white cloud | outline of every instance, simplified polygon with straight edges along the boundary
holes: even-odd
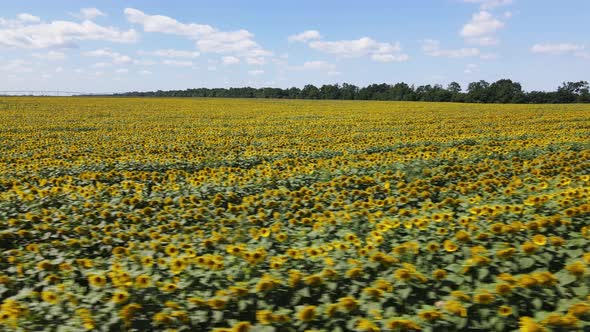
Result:
[[[138,53],[142,55],[151,55],[160,57],[173,58],[195,58],[200,56],[200,53],[196,51],[187,51],[171,49],[162,49],[150,52],[139,51]]]
[[[400,52],[400,44],[380,43],[368,37],[364,37],[357,40],[326,41],[315,41],[308,44],[312,48],[326,53],[333,54],[345,57],[358,57],[373,54],[382,54],[394,52]]]
[[[461,36],[465,38],[468,42],[478,44],[484,46],[494,45],[498,43],[498,41],[494,35],[498,30],[504,27],[504,23],[496,18],[489,12],[483,10],[472,15],[471,21],[464,25],[460,33]]]
[[[437,57],[459,58],[480,56],[480,50],[476,48],[445,49],[441,49],[440,45],[440,41],[431,39],[427,39],[422,42],[422,49],[424,53],[430,56]]]
[[[499,57],[498,54],[494,53],[485,53],[480,55],[480,58],[484,60],[494,60],[498,58]]]
[[[107,41],[123,43],[135,42],[139,37],[134,29],[123,31],[113,27],[105,27],[88,20],[79,23],[67,21],[55,21],[48,23],[39,22],[31,15],[20,14],[18,20],[10,20],[0,19],[0,47],[37,49],[55,47],[77,47],[76,42],[89,40],[100,41]]]
[[[55,69],[55,73],[59,73],[63,72],[64,68],[62,67],[58,67]]]
[[[462,0],[467,3],[472,3],[479,4],[481,9],[484,10],[489,10],[497,7],[504,6],[512,4],[513,0]]]
[[[31,24],[40,22],[41,21],[40,17],[35,16],[31,14],[26,13],[22,13],[17,15],[16,19],[5,19],[0,17],[0,27],[7,28],[14,28],[21,27],[27,24]]]
[[[151,71],[147,70],[142,70],[138,72],[141,75],[151,75],[152,73]]]
[[[373,54],[371,57],[372,60],[379,62],[387,63],[388,62],[400,62],[407,61],[410,57],[406,54],[401,54],[397,55],[391,54]]]
[[[82,8],[77,16],[84,19],[88,20],[92,20],[97,17],[104,16],[106,16],[106,14],[96,8]]]
[[[399,43],[378,42],[368,37],[364,37],[354,40],[326,41],[313,41],[308,43],[310,48],[326,53],[348,58],[352,58],[366,56],[370,56],[372,60],[381,62],[402,61],[406,61],[409,57],[405,54],[401,53],[401,47]]]
[[[124,64],[133,62],[133,61],[129,56],[118,53],[106,48],[104,49],[98,49],[93,51],[85,52],[83,54],[84,56],[95,57],[104,57],[111,58],[113,63],[116,64]]]
[[[309,70],[321,70],[332,71],[336,69],[336,65],[323,61],[309,61],[304,63],[302,66],[296,68],[296,69]]]
[[[178,35],[194,38],[198,38],[204,35],[212,33],[216,31],[212,26],[192,23],[190,24],[183,24],[169,17],[160,15],[148,15],[139,10],[131,8],[126,8],[124,12],[128,21],[134,23],[142,25],[145,32],[155,32]]]
[[[464,69],[464,73],[468,75],[473,74],[473,73],[478,71],[479,67],[478,65],[474,64],[468,64],[465,70]]]
[[[113,66],[111,65],[113,64],[103,62],[99,62],[94,64],[90,67],[93,68],[105,68]]]
[[[585,59],[590,60],[590,52],[576,52],[573,54],[577,57]]]
[[[126,74],[130,71],[128,69],[124,68],[119,68],[121,69],[117,69],[115,72],[119,74]]]
[[[7,62],[3,62],[0,66],[0,71],[3,71],[11,73],[29,73],[33,71],[31,67],[31,63],[23,60],[12,60]]]
[[[306,42],[312,40],[321,39],[321,36],[319,32],[315,30],[307,30],[303,32],[298,34],[289,36],[288,39],[289,42]]]
[[[263,65],[267,62],[266,61],[264,57],[247,57],[246,59],[246,63],[250,65]]]
[[[531,53],[548,54],[563,54],[579,52],[585,49],[583,45],[568,43],[558,43],[554,44],[548,43],[544,43],[542,44],[536,44],[531,47]]]
[[[153,66],[157,64],[157,62],[152,60],[148,60],[150,59],[146,60],[133,60],[133,64],[141,66]]]
[[[221,31],[209,25],[192,23],[187,24],[179,22],[171,17],[160,15],[148,15],[139,10],[131,8],[126,8],[124,12],[129,22],[142,25],[145,32],[155,32],[183,36],[195,41],[198,48],[201,52],[227,54],[233,54],[237,56],[252,57],[258,57],[271,56],[272,53],[263,49],[258,43],[253,40],[254,35],[247,30],[225,31]]]
[[[225,56],[223,57],[222,58],[222,63],[225,65],[231,65],[238,64],[240,63],[240,59],[234,56]]]
[[[256,76],[264,74],[264,70],[251,70],[247,72],[249,73],[248,74],[252,76]]]
[[[40,17],[35,16],[27,13],[24,13],[17,15],[17,19],[22,22],[25,23],[36,23],[41,21]]]
[[[45,60],[54,61],[63,60],[67,58],[66,54],[61,52],[55,51],[50,51],[46,53],[33,53],[32,56],[36,58]]]
[[[165,65],[179,67],[193,67],[194,65],[192,61],[188,61],[170,60],[165,60],[161,62]]]

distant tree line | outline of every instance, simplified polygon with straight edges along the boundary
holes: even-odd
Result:
[[[311,84],[305,85],[302,89],[295,87],[285,89],[268,87],[264,88],[245,87],[241,88],[198,88],[194,89],[144,92],[131,92],[118,94],[114,96],[153,97],[209,97],[232,98],[267,98],[302,99],[357,100],[423,101],[441,102],[498,103],[533,103],[537,104],[552,103],[590,103],[590,91],[588,82],[584,81],[574,82],[565,82],[554,91],[523,91],[521,84],[508,79],[502,79],[490,84],[483,80],[470,83],[464,92],[459,83],[455,82],[450,83],[446,88],[439,84],[415,86],[404,83],[390,84],[372,84],[365,87],[359,87],[348,83],[328,85],[317,87]]]

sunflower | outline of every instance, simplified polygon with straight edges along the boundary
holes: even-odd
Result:
[[[505,305],[503,305],[499,307],[498,310],[499,315],[504,317],[512,315],[513,311],[512,307]]]
[[[181,257],[177,257],[179,258],[174,258],[170,261],[169,265],[170,271],[174,274],[178,274],[185,270],[187,268],[187,264],[185,259]]]
[[[446,271],[441,269],[436,269],[438,270],[433,271],[433,277],[438,280],[442,280],[443,279],[447,276],[447,272]]]
[[[384,279],[377,279],[374,283],[374,287],[382,290],[386,292],[391,292],[393,291],[393,287],[392,283]]]
[[[93,274],[88,276],[88,280],[90,285],[97,288],[104,287],[107,281],[106,277],[99,275]]]
[[[308,305],[299,310],[296,315],[297,319],[304,322],[308,322],[313,320],[316,316],[316,311],[317,307],[313,305]]]
[[[537,234],[533,236],[532,241],[535,245],[540,246],[542,246],[546,245],[547,241],[547,238],[543,235],[541,234]]]
[[[350,312],[356,309],[359,305],[359,301],[352,297],[348,296],[347,297],[343,297],[338,299],[338,305],[344,310],[348,312]]]
[[[522,251],[526,254],[530,254],[529,255],[533,253],[537,250],[537,246],[531,242],[528,242],[528,241],[524,243],[521,246]]]
[[[270,229],[266,228],[260,228],[258,232],[258,234],[262,237],[266,238],[270,236],[271,232]]]
[[[59,299],[56,293],[51,291],[42,291],[41,293],[41,297],[43,300],[44,301],[51,304],[57,304],[59,301]]]
[[[279,233],[275,235],[275,239],[279,242],[283,242],[287,240],[288,237],[287,234],[283,233]]]
[[[584,302],[580,302],[570,306],[568,310],[568,313],[576,317],[585,317],[590,315],[590,304]]]
[[[401,269],[397,269],[394,274],[394,277],[399,280],[406,281],[410,280],[412,277],[412,271],[409,270],[405,268],[399,268]]]
[[[419,331],[423,329],[419,326],[419,325],[412,321],[408,319],[395,318],[387,321],[386,326],[388,329],[393,330],[402,330]]]
[[[44,260],[37,263],[37,269],[39,270],[46,271],[52,269],[53,265],[50,261],[46,260]]]
[[[506,248],[508,249],[503,249],[496,252],[496,256],[499,258],[504,259],[510,258],[516,251],[516,249],[514,248]]]
[[[256,311],[256,318],[257,322],[263,325],[267,325],[271,323],[272,323],[272,318],[273,314],[272,311],[268,310],[260,310]]]
[[[150,276],[144,274],[136,277],[135,282],[138,288],[146,288],[150,286],[151,284],[151,280]]]
[[[231,330],[233,332],[246,332],[250,331],[251,327],[252,327],[250,323],[251,322],[247,322],[243,321],[245,322],[239,322],[232,327]]]
[[[446,311],[455,315],[461,316],[462,317],[466,317],[467,315],[467,310],[461,303],[461,302],[454,300],[449,300],[451,301],[446,301],[443,306]]]
[[[174,256],[178,255],[179,251],[179,250],[175,245],[169,244],[165,249],[165,253],[170,256],[174,257]]]
[[[440,247],[438,243],[432,242],[431,242],[426,245],[426,249],[431,252],[434,252],[438,251],[439,247]]]
[[[175,283],[165,283],[161,288],[161,290],[170,293],[175,291],[179,288],[178,287]]]
[[[494,295],[486,290],[483,290],[474,295],[474,301],[475,303],[484,304],[489,304],[493,302],[494,300]]]
[[[550,272],[546,271],[541,271],[543,272],[535,272],[530,275],[541,285],[546,286],[553,286],[557,284],[558,280],[556,276]]]
[[[155,314],[154,314],[152,318],[152,319],[156,325],[166,325],[172,323],[173,319],[171,316],[163,312],[159,312]]]
[[[301,281],[303,277],[303,275],[300,271],[293,269],[292,269],[288,271],[288,283],[291,288],[296,287]]]
[[[96,326],[91,314],[90,310],[89,310],[85,308],[81,308],[76,310],[76,314],[79,316],[82,321],[82,325],[83,325],[85,329],[90,330],[94,329]]]
[[[578,322],[578,318],[570,314],[562,315],[558,313],[550,313],[541,323],[558,328],[560,327],[567,328],[572,328],[577,326]]]
[[[154,261],[153,257],[149,256],[145,256],[141,258],[141,262],[144,267],[149,267],[153,266],[154,262]]]
[[[214,298],[207,300],[207,305],[213,309],[215,310],[219,310],[224,309],[227,303],[227,300],[223,298],[215,297],[217,298]]]
[[[137,312],[143,307],[139,304],[135,303],[130,303],[122,308],[119,312],[119,317],[123,320],[126,325],[130,324],[131,321],[136,312]]]
[[[305,284],[312,286],[318,286],[322,284],[323,283],[323,279],[321,275],[319,274],[313,274],[313,275],[306,276],[304,280]]]
[[[126,302],[129,297],[129,293],[125,291],[121,290],[117,291],[113,294],[111,301],[117,304],[119,304],[125,302]]]
[[[418,313],[418,316],[423,320],[429,321],[433,321],[441,319],[443,315],[440,311],[436,310],[426,310]]]
[[[460,231],[456,232],[455,237],[459,242],[466,242],[470,241],[470,234],[463,230],[458,230]]]
[[[356,329],[357,331],[368,332],[378,332],[380,331],[379,327],[372,322],[368,319],[364,318],[362,318],[357,321],[356,325]]]
[[[573,275],[577,277],[579,277],[583,276],[586,272],[586,268],[584,264],[580,261],[573,262],[575,263],[570,264],[565,267],[568,272]]]
[[[373,299],[379,299],[384,295],[384,291],[378,288],[372,287],[367,287],[363,289],[363,292]]]
[[[471,299],[469,296],[462,291],[458,290],[454,291],[452,291],[450,295],[454,298],[463,301],[470,301]]]
[[[503,283],[501,284],[497,284],[495,288],[496,295],[497,294],[501,296],[505,296],[511,293],[513,288],[512,286],[508,284]]]
[[[361,268],[356,267],[350,269],[345,273],[346,277],[350,278],[351,279],[358,279],[363,273],[363,269]]]
[[[456,244],[449,240],[446,240],[443,244],[444,249],[448,252],[453,252],[457,251],[458,247]]]
[[[561,237],[557,236],[553,236],[549,238],[549,240],[553,246],[560,247],[564,245],[566,241]]]

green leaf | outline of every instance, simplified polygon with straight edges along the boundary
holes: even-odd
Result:
[[[398,293],[402,299],[407,299],[410,294],[411,294],[412,290],[411,288],[401,288],[403,289],[398,289]]]
[[[537,298],[533,299],[531,303],[532,303],[532,304],[535,308],[535,309],[539,310],[542,307],[543,303],[541,299]]]
[[[529,257],[525,257],[520,259],[519,264],[521,269],[527,269],[531,267],[535,264],[535,260]]]
[[[462,271],[463,267],[459,264],[453,263],[455,264],[451,264],[446,267],[446,270],[453,272],[458,273],[461,271]]]
[[[215,322],[219,322],[223,320],[223,311],[213,311],[213,321]]]
[[[310,291],[309,287],[306,287],[302,289],[297,292],[297,293],[303,297],[310,297],[311,295],[310,296]]]
[[[570,258],[577,258],[581,257],[584,252],[582,249],[574,249],[572,250],[568,250],[567,253],[568,254]]]
[[[478,279],[481,280],[485,279],[489,274],[490,273],[488,269],[486,268],[481,268],[477,270],[478,272]]]
[[[573,293],[578,297],[586,297],[589,293],[588,287],[586,285],[582,285],[582,286],[572,288]]]
[[[447,279],[448,280],[456,284],[456,285],[460,285],[464,282],[464,278],[457,275],[452,275],[452,274],[448,276]]]
[[[565,273],[558,277],[561,286],[565,286],[570,284],[576,281],[577,279],[576,277],[568,273]]]

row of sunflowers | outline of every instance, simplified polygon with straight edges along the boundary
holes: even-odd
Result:
[[[0,191],[0,330],[5,331],[389,331],[582,331],[590,330],[590,107],[581,105],[484,105],[416,103],[202,99],[19,98],[0,99]]]

